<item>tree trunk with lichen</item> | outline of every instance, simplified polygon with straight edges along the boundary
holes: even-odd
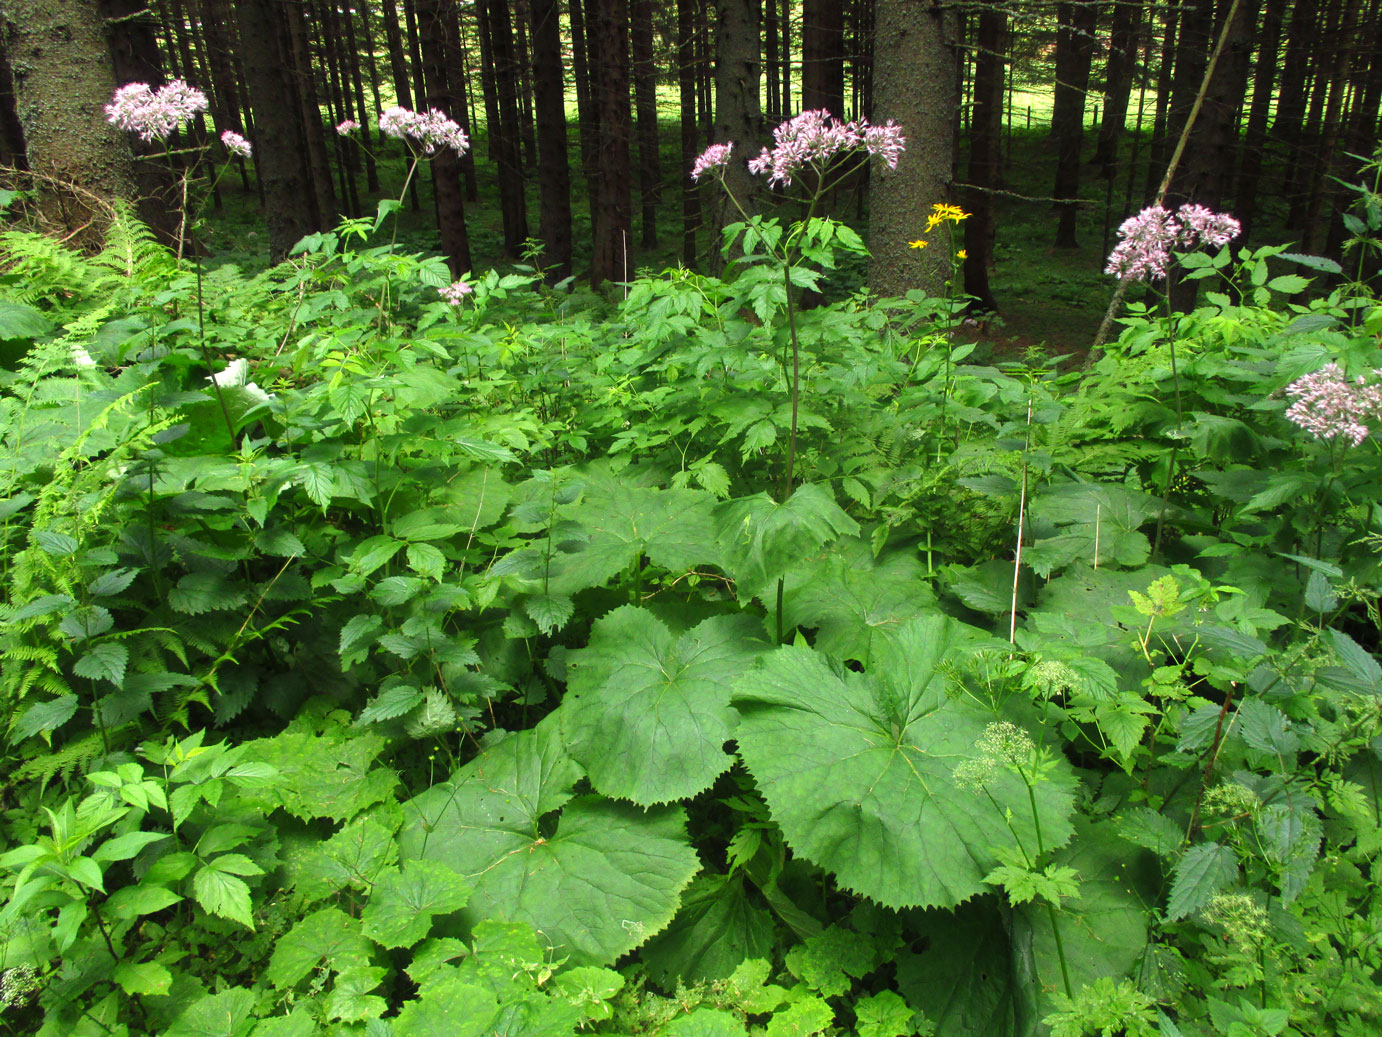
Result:
[[[139,196],[133,156],[124,132],[107,122],[103,106],[109,103],[117,86],[98,6],[76,0],[4,0],[0,12],[13,80],[17,114],[23,129],[29,166],[38,178],[43,216],[66,235],[75,233],[81,242],[95,245],[110,214],[109,203],[115,199],[134,200]]]
[[[869,279],[872,290],[880,296],[896,296],[916,287],[941,296],[950,272],[950,260],[938,239],[928,248],[912,249],[908,243],[921,238],[932,204],[948,201],[954,144],[953,127],[958,95],[953,52],[954,13],[943,7],[913,0],[877,0],[875,11],[874,108],[871,121],[881,125],[891,118],[900,124],[908,142],[895,170],[874,169],[870,185]]]

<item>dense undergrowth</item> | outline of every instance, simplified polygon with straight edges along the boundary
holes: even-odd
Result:
[[[1382,306],[1357,285],[1301,295],[1322,261],[1230,249],[1188,261],[1212,289],[1202,309],[1172,318],[1135,306],[1117,343],[1088,371],[1037,354],[1000,367],[971,364],[945,300],[843,301],[795,315],[801,374],[792,492],[781,493],[794,407],[783,275],[755,249],[721,280],[676,270],[634,282],[621,303],[549,291],[535,274],[485,275],[459,307],[443,301],[444,263],[379,244],[373,219],[307,239],[287,264],[258,274],[180,266],[127,219],[94,258],[20,231],[5,232],[0,332],[15,357],[0,399],[5,765],[0,1020],[15,1034],[745,1034],[1369,1034],[1380,1028],[1382,681],[1378,652],[1382,496],[1377,438],[1317,440],[1286,419],[1285,388],[1333,361],[1352,377],[1381,368]],[[862,248],[847,228],[816,220],[798,287]]]

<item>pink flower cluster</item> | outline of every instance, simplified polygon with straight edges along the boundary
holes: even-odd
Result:
[[[734,144],[730,142],[725,144],[712,144],[694,161],[690,177],[695,181],[728,165]]]
[[[444,301],[453,306],[460,306],[465,297],[473,293],[473,286],[463,280],[459,280],[438,290]]]
[[[1105,273],[1126,280],[1152,280],[1164,278],[1171,264],[1173,250],[1188,250],[1203,245],[1218,247],[1226,244],[1241,232],[1240,223],[1230,215],[1217,213],[1200,204],[1184,204],[1174,214],[1160,206],[1151,206],[1124,221],[1117,231],[1121,240],[1109,256]]]
[[[360,129],[360,124],[356,121],[351,119],[347,119],[339,123],[335,128],[335,132],[339,135],[345,136]]]
[[[252,153],[252,146],[247,139],[235,131],[227,130],[222,133],[220,138],[224,147],[232,155],[244,158],[250,158]]]
[[[393,106],[381,114],[377,123],[384,134],[397,139],[411,139],[426,155],[433,155],[439,147],[450,148],[460,156],[470,149],[468,137],[458,124],[435,108],[421,114],[399,106]]]
[[[145,141],[164,140],[175,130],[209,107],[207,96],[182,80],[174,80],[155,91],[146,83],[129,83],[117,90],[111,103],[105,106],[108,121],[123,130],[137,133]]]
[[[1349,382],[1339,365],[1331,362],[1320,369],[1293,382],[1284,391],[1295,400],[1286,412],[1287,419],[1319,439],[1346,438],[1356,447],[1370,434],[1364,420],[1375,420],[1382,412],[1382,384],[1368,384],[1361,375]],[[1382,377],[1382,369],[1373,372]]]
[[[768,174],[770,184],[791,185],[794,176],[809,165],[821,171],[836,157],[849,152],[861,150],[872,156],[881,156],[890,168],[895,168],[907,142],[900,127],[891,120],[883,126],[873,126],[865,120],[843,123],[835,119],[825,110],[805,111],[774,129],[775,146],[771,150],[765,147],[747,164],[750,172],[756,175]],[[697,180],[727,166],[733,146],[733,142],[712,145],[696,159],[691,171],[692,180]]]

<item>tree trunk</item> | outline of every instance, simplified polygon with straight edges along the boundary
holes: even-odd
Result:
[[[582,173],[586,187],[587,205],[593,229],[596,209],[596,156],[598,148],[598,129],[596,121],[594,91],[590,73],[588,37],[583,0],[568,0],[572,50],[573,72],[577,102],[578,138]]]
[[[48,221],[87,244],[97,243],[108,212],[101,203],[118,199],[137,199],[138,186],[126,133],[107,123],[103,106],[110,102],[117,86],[100,17],[95,5],[74,0],[4,0],[0,13],[4,21],[5,47],[13,78],[18,119],[22,126],[31,170],[45,179],[39,181],[41,210]]]
[[[313,64],[321,67],[327,103],[328,123],[334,126],[347,119],[354,120],[356,115],[338,45],[340,34],[337,24],[334,0],[317,0],[315,10],[320,60]],[[360,216],[360,203],[356,180],[361,166],[358,144],[349,138],[332,132],[329,148],[335,152],[340,200],[348,216]]]
[[[1076,236],[1080,174],[1080,156],[1084,129],[1083,118],[1090,73],[1098,11],[1097,3],[1092,0],[1074,0],[1057,4],[1058,32],[1055,60],[1056,80],[1051,132],[1058,148],[1058,162],[1052,197],[1070,200],[1057,204],[1058,218],[1054,247],[1072,249],[1079,247]]]
[[[652,0],[632,0],[632,41],[635,102],[636,106],[639,166],[639,190],[641,198],[640,243],[643,248],[650,249],[657,247],[657,209],[661,192],[657,99],[656,95],[657,73],[653,55],[653,31]]]
[[[361,69],[361,53],[366,54],[372,68],[374,62],[372,41],[366,25],[363,36],[368,45],[364,47],[359,46],[350,3],[341,5],[338,18],[344,26],[346,46],[343,58],[344,63],[343,74],[348,75],[348,82],[342,85],[354,96],[363,147],[367,189],[377,195],[381,189],[374,158],[374,142],[372,138]],[[377,83],[377,73],[372,71],[373,80]]]
[[[0,31],[0,163],[11,168],[28,171],[28,165],[22,127],[17,112],[12,73],[5,47],[4,34]]]
[[[740,209],[749,213],[757,211],[757,188],[759,181],[748,173],[746,160],[754,156],[761,129],[758,90],[760,72],[756,0],[720,0],[717,6],[714,139],[718,142],[734,142],[736,151],[724,172],[725,189],[712,188],[708,200],[712,208],[713,242],[716,246],[713,264],[718,270],[721,253],[718,247],[724,227],[742,219]],[[737,208],[731,200],[730,195],[739,202]]]
[[[519,84],[519,105],[520,135],[522,143],[522,166],[525,176],[530,175],[536,168],[538,162],[533,98],[532,67],[528,37],[528,26],[531,20],[526,0],[515,0],[514,7],[515,26],[516,62]]]
[[[1136,51],[1141,24],[1142,8],[1140,4],[1119,0],[1114,0],[1102,117],[1094,161],[1105,179],[1111,179],[1115,172],[1118,144],[1124,132],[1136,61]]]
[[[560,10],[558,0],[530,0],[531,33],[534,63],[534,98],[539,164],[540,234],[545,246],[544,262],[550,280],[557,281],[570,276],[572,252],[572,219],[564,77],[561,55]]]
[[[1333,34],[1331,51],[1324,63],[1328,71],[1328,95],[1325,102],[1323,122],[1317,138],[1316,161],[1311,164],[1310,175],[1305,180],[1304,244],[1309,252],[1324,252],[1329,234],[1328,214],[1336,195],[1336,188],[1343,190],[1334,178],[1344,178],[1351,172],[1344,157],[1338,151],[1343,125],[1344,96],[1349,92],[1349,70],[1357,48],[1359,0],[1345,0],[1337,31]]]
[[[311,56],[305,11],[297,3],[279,0],[276,5],[287,19],[290,44],[289,70],[292,94],[299,104],[299,125],[305,139],[315,210],[314,222],[318,228],[334,223],[337,215],[337,206],[332,184],[331,172]]]
[[[607,280],[626,280],[629,272],[628,254],[631,226],[631,194],[630,143],[632,130],[629,97],[628,0],[589,0],[589,66],[599,74],[592,78],[598,133],[591,283],[596,287]]]
[[[1243,243],[1250,239],[1257,213],[1258,197],[1264,154],[1268,146],[1267,123],[1273,97],[1286,0],[1267,0],[1262,24],[1259,35],[1260,41],[1254,72],[1254,89],[1246,129],[1244,145],[1235,194],[1235,215],[1241,222]]]
[[[381,8],[392,77],[395,91],[396,104],[406,109],[415,110],[408,75],[408,65],[399,24],[398,12],[395,0],[381,0]]]
[[[803,0],[802,49],[803,66],[802,105],[804,110],[826,109],[837,118],[844,118],[843,7],[841,0]]]
[[[869,269],[870,285],[876,295],[895,296],[917,287],[935,296],[944,292],[951,261],[942,248],[911,249],[908,242],[919,236],[932,203],[947,201],[953,150],[953,113],[958,100],[958,86],[954,78],[954,14],[943,7],[923,8],[910,0],[877,0],[875,8],[874,118],[879,124],[893,118],[901,125],[909,142],[894,171],[881,170],[871,179],[869,245],[872,256]]]
[[[218,126],[224,118],[224,127],[249,136],[244,96],[236,70],[234,52],[230,42],[233,32],[226,0],[203,0],[201,8],[201,22],[205,35],[211,78],[215,86],[215,95],[220,99],[221,113],[217,116]],[[248,193],[249,187],[245,160],[237,157],[236,164],[239,170],[243,189]],[[250,161],[258,160],[255,154]]]
[[[521,149],[521,130],[518,103],[518,72],[513,43],[514,34],[507,0],[482,0],[480,7],[485,13],[485,27],[488,31],[490,52],[494,71],[494,101],[498,119],[488,125],[491,150],[497,165],[499,193],[505,255],[514,259],[520,253],[528,233]]]
[[[777,0],[763,0],[762,9],[764,18],[763,33],[764,53],[767,94],[765,104],[765,114],[774,120],[780,121],[784,116],[781,89],[781,69],[779,59],[780,38]],[[678,8],[679,18],[681,7],[679,3]]]
[[[243,0],[234,5],[242,39],[253,44],[240,48],[243,58],[248,98],[254,118],[257,164],[265,195],[265,209],[271,256],[274,262],[282,260],[298,240],[319,227],[313,205],[313,194],[291,55],[279,6],[272,0]]]
[[[681,161],[678,171],[682,198],[682,262],[688,267],[694,268],[697,261],[697,234],[701,221],[699,193],[688,175],[698,151],[698,139],[696,113],[696,75],[694,51],[695,0],[677,0],[677,56],[680,105],[680,127]]]
[[[442,251],[446,256],[453,276],[458,277],[472,268],[460,178],[459,159],[450,148],[440,148],[431,159],[435,199]],[[444,21],[439,0],[416,0],[416,10],[426,92],[425,96],[428,107],[447,112],[451,104],[447,73]]]
[[[446,35],[446,69],[450,109],[448,113],[461,127],[473,141],[473,123],[471,97],[473,89],[470,83],[466,39],[462,31],[459,4],[446,4],[442,13]],[[478,200],[478,188],[474,157],[475,150],[472,146],[459,160],[465,200],[470,203]]]
[[[1168,134],[1177,35],[1179,30],[1180,9],[1173,0],[1167,0],[1162,17],[1162,37],[1156,85],[1156,102],[1154,114],[1152,136],[1144,194],[1150,199],[1164,174],[1167,158],[1170,153]]]
[[[785,120],[794,113],[791,90],[792,20],[792,0],[782,0],[781,15],[781,59],[782,63],[781,86],[782,108],[780,114]]]
[[[979,12],[976,43],[977,49],[974,85],[974,109],[971,127],[968,181],[975,189],[966,192],[966,207],[970,215],[964,226],[964,245],[967,255],[963,262],[965,294],[976,300],[979,308],[986,311],[996,311],[998,307],[990,286],[988,272],[993,263],[995,224],[992,189],[998,186],[1004,88],[1005,82],[1003,52],[1007,21],[1006,11],[997,7],[984,7]]]

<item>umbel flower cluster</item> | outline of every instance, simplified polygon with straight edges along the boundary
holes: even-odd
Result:
[[[1337,363],[1329,363],[1320,369],[1295,381],[1285,388],[1285,393],[1294,400],[1286,412],[1287,419],[1319,439],[1344,438],[1356,447],[1369,435],[1369,426],[1364,422],[1375,420],[1382,414],[1382,384],[1369,384],[1360,376],[1349,381]],[[1382,369],[1373,373],[1382,377]]]
[[[895,168],[907,141],[900,127],[891,120],[883,126],[874,126],[863,120],[843,123],[835,119],[824,109],[803,112],[774,129],[774,148],[761,148],[760,154],[748,162],[748,170],[755,175],[767,174],[769,184],[791,186],[794,177],[807,167],[822,172],[837,156],[858,151],[883,158],[890,168]],[[712,145],[696,159],[691,171],[692,179],[698,181],[705,175],[715,175],[729,164],[733,146],[731,142]]]
[[[1148,207],[1123,222],[1117,231],[1121,240],[1109,256],[1105,273],[1122,279],[1147,281],[1164,278],[1171,264],[1173,250],[1189,250],[1203,245],[1218,247],[1226,244],[1241,232],[1240,223],[1230,215],[1217,213],[1202,205],[1184,204],[1174,213],[1158,205]]]
[[[121,129],[138,134],[145,141],[164,140],[173,132],[208,108],[207,95],[179,79],[169,82],[155,91],[146,83],[130,83],[117,90],[111,103],[105,106],[108,121]]]
[[[432,155],[440,148],[450,148],[458,155],[464,155],[470,146],[468,137],[458,124],[443,113],[435,109],[420,113],[398,106],[394,106],[381,113],[378,123],[380,131],[393,138],[407,140],[416,145],[425,155]],[[341,130],[338,126],[338,132],[349,132]]]

